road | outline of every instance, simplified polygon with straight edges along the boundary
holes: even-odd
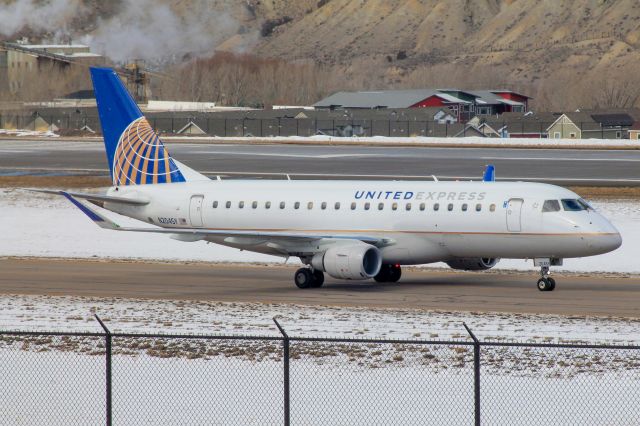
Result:
[[[432,174],[442,179],[479,179],[485,164],[496,164],[498,179],[529,180],[568,185],[640,186],[640,150],[600,150],[481,148],[398,147],[266,145],[227,145],[174,143],[167,145],[173,156],[191,167],[208,175],[268,177],[283,177],[287,173],[293,178],[402,179],[431,179]],[[0,140],[0,175],[45,173],[54,174],[107,174],[107,166],[101,142],[80,142],[12,140]]]
[[[346,282],[327,278],[325,286],[319,289],[300,290],[293,285],[292,278],[295,268],[291,266],[267,266],[191,264],[166,264],[96,261],[56,260],[39,259],[35,260],[1,259],[0,264],[0,293],[164,299],[181,299],[321,305],[432,309],[440,310],[501,312],[640,317],[640,278],[564,275],[557,275],[558,286],[554,292],[540,292],[535,288],[536,273],[458,273],[446,271],[420,270],[404,271],[402,280],[396,284],[379,284],[372,282]]]

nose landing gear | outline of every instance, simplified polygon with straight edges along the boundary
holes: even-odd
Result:
[[[549,276],[549,269],[550,269],[548,265],[543,265],[540,272],[541,278],[537,282],[537,286],[538,290],[543,291],[552,291],[555,289],[556,283],[554,279]]]

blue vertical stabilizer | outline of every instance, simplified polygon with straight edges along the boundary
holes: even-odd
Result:
[[[123,185],[131,185],[185,182],[185,178],[144,116],[124,86],[118,75],[111,68],[91,68],[91,73],[109,166],[114,186]]]

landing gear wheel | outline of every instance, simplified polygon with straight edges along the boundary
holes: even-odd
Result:
[[[391,265],[384,265],[383,263],[380,270],[377,275],[374,276],[374,280],[379,283],[388,282],[390,277],[390,271],[389,266]]]
[[[322,286],[324,282],[324,275],[322,271],[316,270],[312,273],[313,279],[311,286],[311,287],[316,288],[322,287]]]
[[[549,281],[550,285],[550,287],[548,291],[553,291],[555,289],[556,285],[556,283],[554,279],[550,277],[548,277],[547,280]]]
[[[380,283],[385,282],[397,282],[401,277],[401,267],[398,265],[383,264],[378,274],[374,278],[375,281]]]
[[[399,281],[400,277],[401,279],[402,271],[400,265],[393,265],[390,270],[391,271],[389,281],[394,283]]]
[[[551,278],[540,278],[537,283],[537,288],[541,291],[552,291],[555,287],[555,282],[556,281]]]
[[[305,289],[311,287],[314,281],[313,274],[310,269],[306,268],[301,268],[296,271],[294,278],[295,283],[298,288]]]
[[[540,274],[541,278],[537,281],[537,286],[540,291],[553,291],[556,286],[556,282],[553,278],[549,277],[549,265],[543,265],[540,270]]]

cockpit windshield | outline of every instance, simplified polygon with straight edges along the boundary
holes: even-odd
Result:
[[[561,210],[568,211],[592,211],[594,210],[592,206],[588,204],[585,200],[581,199],[564,199],[560,200],[546,200],[543,204],[542,208],[542,212],[557,212]]]
[[[590,206],[582,199],[563,199],[561,200],[564,211],[580,211],[591,210]]]
[[[585,207],[586,210],[591,211],[595,211],[595,210],[586,200],[582,199],[578,199],[578,202]]]

